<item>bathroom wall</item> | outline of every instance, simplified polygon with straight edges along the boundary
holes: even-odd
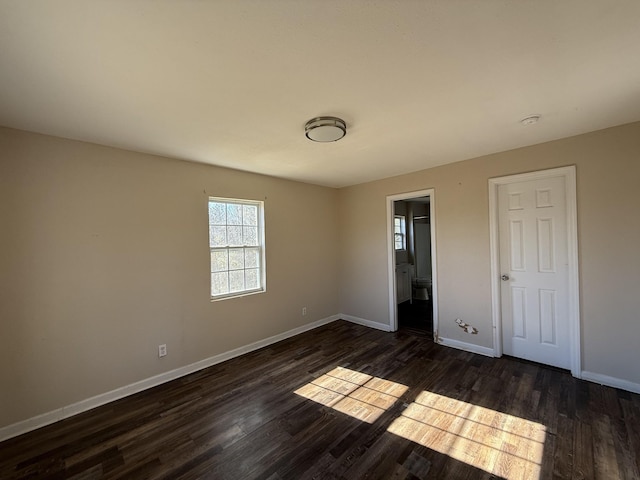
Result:
[[[414,222],[416,253],[415,257],[416,277],[423,278],[431,278],[431,240],[430,224],[424,221]]]
[[[413,240],[412,242],[413,250],[410,255],[414,258],[416,277],[425,278],[431,278],[431,241],[430,220],[421,219],[418,217],[428,217],[430,213],[429,203],[421,202],[408,202],[409,208],[412,212],[411,218],[412,222]]]

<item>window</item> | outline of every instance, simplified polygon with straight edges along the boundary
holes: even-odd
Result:
[[[263,216],[263,202],[210,197],[208,206],[209,218],[209,235],[211,267],[211,298],[214,300],[252,293],[265,291]]]
[[[394,215],[394,234],[395,250],[406,250],[406,225],[405,216],[401,215]]]

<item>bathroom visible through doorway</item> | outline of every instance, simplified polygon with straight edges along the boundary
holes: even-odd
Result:
[[[436,303],[435,248],[435,224],[433,216],[433,190],[388,196],[388,207],[393,236],[389,256],[391,285],[390,286],[390,311],[392,318],[392,331],[401,328],[408,328],[421,331],[431,337],[437,329]]]

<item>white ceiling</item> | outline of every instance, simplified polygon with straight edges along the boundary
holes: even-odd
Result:
[[[0,125],[336,187],[345,186],[640,120],[640,0],[254,0],[203,1],[187,0],[0,0]],[[337,143],[317,144],[304,138],[304,125],[312,116],[337,115],[348,123],[348,135]],[[531,114],[543,115],[537,125],[523,126],[518,121]]]

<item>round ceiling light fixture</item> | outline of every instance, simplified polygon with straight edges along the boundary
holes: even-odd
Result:
[[[536,114],[535,115],[531,115],[521,120],[520,121],[521,124],[526,126],[538,123],[542,115]]]
[[[305,124],[305,134],[308,139],[317,142],[332,142],[342,139],[346,134],[346,123],[341,118],[325,116],[327,117],[317,117],[310,120]]]

